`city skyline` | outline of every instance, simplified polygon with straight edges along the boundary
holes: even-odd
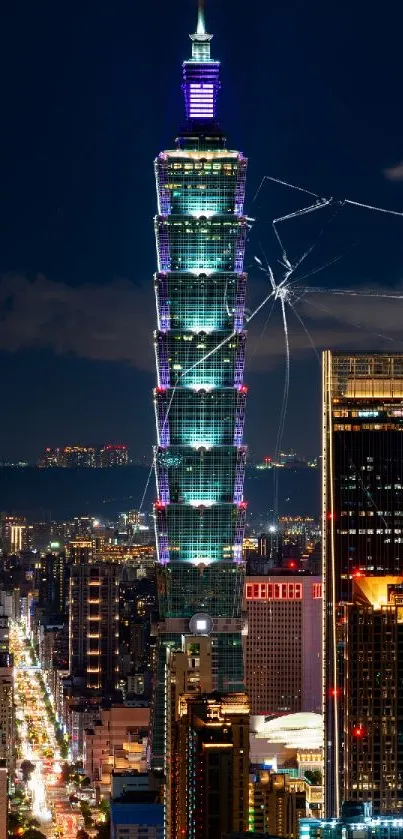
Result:
[[[145,223],[152,213],[152,173],[150,147],[175,129],[180,115],[174,84],[176,54],[180,54],[180,36],[190,28],[194,3],[182,0],[179,19],[165,6],[155,21],[150,9],[105,11],[94,22],[84,9],[84,20],[62,28],[60,14],[46,2],[31,22],[29,4],[22,3],[28,23],[18,76],[14,77],[4,101],[5,122],[10,128],[2,139],[5,188],[0,293],[3,317],[0,372],[8,384],[8,410],[1,427],[0,450],[9,458],[32,459],[35,451],[70,437],[90,439],[95,414],[101,437],[126,439],[135,456],[152,446],[152,404],[149,394],[152,381],[152,296],[147,289],[153,266],[152,230]],[[234,136],[242,105],[245,115],[240,142],[251,158],[249,212],[258,220],[250,234],[248,262],[263,249],[274,262],[279,255],[267,226],[274,214],[295,210],[295,194],[267,185],[255,204],[252,199],[264,174],[273,174],[324,194],[339,194],[398,210],[403,206],[403,189],[399,181],[401,118],[393,103],[399,98],[397,52],[390,45],[396,35],[383,20],[374,20],[361,0],[351,9],[343,2],[336,10],[302,9],[296,3],[262,8],[257,2],[244,17],[239,3],[210,3],[208,14],[217,37],[225,77],[233,80],[222,108],[223,121]],[[349,211],[333,220],[310,268],[343,252],[343,259],[320,277],[323,285],[397,287],[403,268],[398,247],[402,221]],[[246,433],[252,448],[274,448],[283,381],[283,342],[278,319],[272,320],[256,350],[256,342],[264,323],[264,315],[250,335],[247,376],[251,391]],[[320,375],[306,338],[296,320],[291,329],[292,359],[290,404],[284,442],[315,456],[315,437],[319,432],[316,404],[320,389]],[[322,299],[314,302],[331,308],[335,314],[396,337],[401,314],[387,303]],[[302,311],[318,345],[340,343],[361,349],[367,341],[377,350],[381,337],[327,318],[327,313],[306,304]],[[317,237],[320,226],[312,222],[287,229],[288,244],[296,251]],[[5,63],[18,48],[18,23],[12,11],[5,22]],[[250,303],[264,291],[265,279],[255,266],[251,272]],[[133,83],[150,60],[154,63],[147,94]],[[66,390],[75,390],[80,412],[63,397]],[[288,43],[291,60],[284,71],[281,45]],[[24,112],[31,119],[30,144],[21,119]],[[136,111],[143,115],[143,130],[137,131]],[[58,31],[57,48],[49,33],[54,25]],[[159,42],[151,60],[147,44]],[[164,103],[158,117],[150,103]],[[65,92],[62,98],[54,94],[54,84]],[[136,41],[137,26],[145,37]],[[93,85],[99,96],[93,106]],[[380,56],[375,71],[372,55]],[[241,41],[244,60],[238,58]]]
[[[0,491],[0,799],[6,817],[0,820],[0,839],[137,839],[218,839],[403,837],[403,577],[403,349],[399,350],[403,304],[403,162],[399,148],[403,116],[395,117],[399,85],[384,88],[395,31],[342,1],[334,10],[291,4],[245,10],[240,0],[180,0],[185,12],[98,8],[95,17],[84,10],[78,34],[74,10],[66,20],[46,2],[48,15],[33,22],[31,37],[42,22],[49,61],[39,52],[31,76],[17,65],[6,104],[28,124],[36,104],[40,143],[31,131],[32,160],[18,135],[11,172],[10,212],[4,216],[5,262],[20,254],[31,268],[0,270],[0,372],[4,382],[2,446],[43,451],[34,469],[28,463],[2,464]],[[27,12],[20,30],[12,11],[7,22],[23,52],[31,18]],[[27,195],[17,237],[14,197]],[[43,97],[18,98],[42,80]],[[41,183],[41,199],[30,199],[32,186]],[[149,444],[151,465],[137,461]],[[154,183],[144,163],[154,157]],[[32,268],[37,259],[44,261],[44,274]],[[152,226],[156,259],[150,263]],[[95,441],[61,446],[68,439]],[[253,456],[247,470],[249,434]]]

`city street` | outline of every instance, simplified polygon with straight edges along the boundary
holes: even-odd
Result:
[[[44,689],[41,669],[39,665],[33,663],[31,650],[26,640],[22,627],[14,621],[10,629],[10,651],[14,654],[15,674],[15,721],[17,732],[17,772],[21,773],[26,760],[35,766],[29,776],[26,786],[31,798],[31,815],[39,821],[41,831],[51,839],[62,836],[66,839],[74,839],[82,821],[81,815],[72,808],[66,787],[61,778],[62,766],[60,751],[56,738],[54,726],[47,709],[46,705],[54,700]]]

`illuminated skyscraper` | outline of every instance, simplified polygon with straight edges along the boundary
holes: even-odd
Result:
[[[212,636],[213,688],[225,693],[243,691],[243,671],[241,637],[241,609],[243,582],[242,544],[246,506],[242,498],[246,451],[242,444],[246,390],[243,381],[245,343],[244,316],[246,281],[243,264],[248,222],[243,213],[247,161],[240,152],[226,150],[226,140],[216,120],[220,64],[209,55],[212,36],[206,33],[202,5],[200,1],[197,30],[191,37],[193,54],[183,65],[183,88],[187,120],[176,141],[176,149],[159,153],[155,166],[159,214],[155,220],[158,267],[155,281],[158,327],[155,337],[158,381],[155,399],[158,444],[155,451],[157,495],[155,514],[159,572],[160,625],[159,630],[159,666],[154,707],[153,756],[154,766],[163,766],[165,645],[179,643],[182,635],[200,633]]]
[[[245,680],[251,708],[251,714],[273,716],[292,713],[309,712],[317,713],[321,711],[321,684],[322,646],[320,632],[322,605],[322,585],[320,577],[287,574],[271,576],[247,576],[245,584],[245,609],[247,620],[247,634],[245,638]]]
[[[403,724],[403,666],[401,624],[401,587],[403,572],[403,353],[333,353],[329,351],[324,354],[324,450],[323,519],[324,617],[325,808],[327,816],[339,815],[343,798],[359,801],[373,800],[375,812],[403,811],[403,746],[401,733]]]

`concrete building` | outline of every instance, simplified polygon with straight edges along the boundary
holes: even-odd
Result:
[[[155,782],[154,778],[146,773],[113,772],[111,780],[111,839],[163,839],[164,833],[164,807],[160,800],[159,784]]]
[[[247,619],[247,635],[245,641],[245,679],[251,707],[251,713],[255,715],[273,715],[294,713],[302,711],[320,713],[322,709],[322,694],[321,679],[322,657],[321,622],[322,606],[322,585],[320,576],[284,575],[246,577],[244,603]]]
[[[85,732],[83,754],[85,772],[92,780],[98,793],[103,796],[107,796],[111,791],[111,777],[114,771],[128,771],[135,770],[141,773],[147,769],[146,754],[148,734],[150,719],[150,710],[146,703],[137,703],[137,706],[113,705],[109,708],[101,710],[99,716]]]

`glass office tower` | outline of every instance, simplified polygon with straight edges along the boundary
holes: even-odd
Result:
[[[246,508],[243,495],[246,448],[242,445],[246,391],[243,381],[245,345],[244,316],[246,281],[243,265],[248,222],[243,213],[247,161],[239,151],[229,151],[216,117],[220,66],[210,55],[212,36],[205,32],[203,5],[199,4],[197,32],[191,36],[193,54],[183,65],[183,89],[187,121],[176,140],[176,149],[160,152],[155,163],[158,209],[155,225],[158,266],[154,281],[158,324],[155,343],[158,382],[155,391],[157,442],[155,452],[157,499],[155,506],[160,618],[158,634],[158,670],[153,709],[152,765],[163,766],[164,740],[164,675],[167,645],[178,645],[183,634],[209,634],[212,640],[213,688],[225,693],[243,690],[243,670],[241,636],[241,606],[244,574],[242,546]]]
[[[403,353],[347,353],[326,351],[324,355],[323,377],[324,415],[323,457],[324,665],[325,763],[325,808],[327,817],[339,816],[342,800],[372,801],[375,813],[403,812],[403,806],[403,514]]]

